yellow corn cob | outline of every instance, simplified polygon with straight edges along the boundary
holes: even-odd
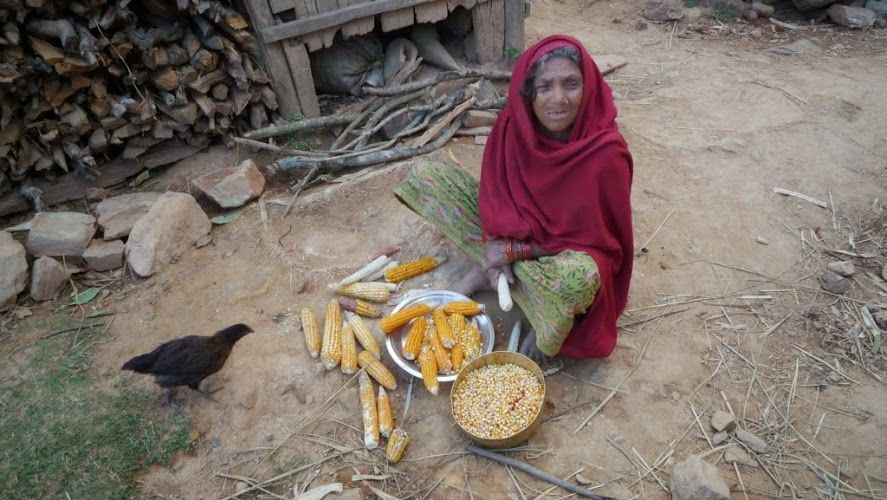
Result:
[[[390,401],[387,393],[384,388],[380,385],[378,389],[378,396],[377,400],[378,410],[379,431],[385,438],[389,437],[393,428],[393,418]]]
[[[379,318],[382,316],[382,312],[376,306],[369,302],[361,299],[357,299],[343,297],[338,299],[341,306],[344,309],[362,316],[373,318]]]
[[[402,348],[401,352],[404,358],[413,362],[417,357],[425,337],[425,332],[427,323],[424,316],[420,316],[414,320]]]
[[[480,356],[482,351],[482,344],[480,331],[478,329],[473,323],[468,323],[465,333],[463,342],[464,346],[464,362],[468,362]]]
[[[455,342],[455,337],[454,337],[448,322],[446,314],[441,307],[434,309],[433,316],[434,324],[441,344],[446,348],[452,348]]]
[[[377,448],[379,444],[379,423],[374,388],[369,376],[366,371],[362,371],[359,376],[359,392],[364,430],[364,441],[365,447],[369,450]]]
[[[423,381],[426,388],[432,395],[437,395],[439,391],[439,383],[437,377],[438,369],[432,349],[427,343],[421,348],[418,359],[421,370]]]
[[[342,322],[340,306],[336,300],[331,300],[328,304],[325,319],[321,353],[320,358],[325,368],[329,370],[337,366],[341,359],[341,328]]]
[[[453,301],[455,302],[450,302],[444,305],[444,311],[448,314],[460,313],[464,316],[472,316],[484,312],[486,306],[473,301]]]
[[[357,370],[357,350],[354,331],[350,325],[346,321],[341,328],[341,369],[344,374],[354,374]]]
[[[451,351],[451,359],[454,371],[459,371],[462,367],[464,360],[464,347],[461,342],[457,342]]]
[[[373,282],[357,282],[336,289],[337,293],[344,296],[371,301],[371,302],[382,303],[386,302],[390,297],[390,291],[388,287],[385,283]]]
[[[321,336],[318,328],[316,319],[312,311],[307,308],[302,308],[300,314],[301,320],[301,324],[304,335],[306,347],[311,357],[316,358],[318,357],[322,342]]]
[[[435,358],[439,373],[450,373],[452,370],[452,364],[448,353],[441,343],[436,328],[432,325],[430,323],[426,329],[425,336],[428,343],[431,348]]]
[[[424,303],[418,303],[405,308],[395,313],[383,318],[379,322],[379,326],[382,331],[386,333],[390,333],[401,326],[406,324],[414,318],[430,313],[432,308]]]
[[[370,352],[376,359],[381,359],[381,350],[378,342],[363,319],[359,316],[351,314],[347,321],[353,331],[354,336],[360,343],[366,351]]]
[[[390,463],[397,463],[401,458],[409,442],[409,436],[405,431],[400,428],[397,428],[392,431],[391,436],[388,441],[385,454]]]
[[[358,356],[358,365],[363,368],[379,383],[387,389],[391,390],[395,390],[397,386],[394,375],[378,360],[374,358],[372,354],[366,351],[362,351]]]
[[[447,319],[455,342],[454,345],[460,343],[465,334],[465,330],[467,327],[467,319],[460,313],[454,313],[447,316]]]
[[[432,270],[437,267],[438,261],[433,257],[425,257],[419,259],[401,264],[385,271],[385,277],[388,282],[399,282]]]

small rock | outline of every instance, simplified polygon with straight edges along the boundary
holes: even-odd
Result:
[[[265,179],[252,159],[247,159],[235,168],[224,168],[205,175],[192,181],[195,187],[212,199],[223,208],[233,208],[242,206],[249,201],[261,195],[265,185]]]
[[[838,261],[827,264],[827,269],[843,277],[848,278],[855,274],[855,267],[853,263],[849,261]]]
[[[636,32],[637,31],[643,31],[647,29],[648,28],[648,24],[642,20],[638,20],[635,25]]]
[[[770,243],[768,239],[761,236],[757,236],[756,238],[756,242],[763,245],[769,245],[769,243]]]
[[[865,5],[865,9],[866,8],[873,11],[880,18],[887,17],[887,0],[868,0]]]
[[[18,294],[24,290],[27,285],[28,277],[28,266],[25,248],[6,231],[0,231],[0,312],[9,310],[15,307]]]
[[[876,13],[872,10],[866,8],[854,7],[838,4],[834,4],[829,7],[827,12],[830,19],[837,24],[851,28],[860,28],[869,27],[873,25],[877,17]]]
[[[831,293],[840,295],[846,293],[849,289],[849,281],[845,278],[831,271],[827,270],[822,273],[819,279],[820,284],[823,289]]]
[[[711,438],[711,441],[713,445],[717,446],[725,442],[729,439],[729,434],[725,431],[715,433]]]
[[[242,403],[245,408],[250,409],[254,408],[257,402],[257,390],[252,390],[246,397]]]
[[[730,446],[725,452],[724,458],[726,462],[731,464],[736,463],[751,467],[757,467],[758,465],[756,461],[750,456],[739,446]]]
[[[760,2],[752,2],[751,9],[755,11],[760,17],[769,18],[773,14],[775,10],[773,6]]]
[[[759,39],[763,37],[763,32],[759,29],[754,29],[749,32],[749,36],[750,36],[755,39]]]
[[[742,14],[745,19],[750,21],[755,20],[759,17],[759,15],[757,11],[753,9],[749,9]]]
[[[174,259],[180,256],[211,231],[211,222],[192,196],[184,193],[169,192],[162,195],[145,215],[136,222],[131,231],[125,249],[126,260],[135,273],[142,277],[150,276]]]
[[[136,222],[148,211],[162,194],[158,192],[138,192],[106,198],[97,205],[94,211],[105,240],[113,240],[122,238],[127,236]]]
[[[765,452],[767,447],[766,442],[757,436],[743,429],[737,429],[735,434],[736,438],[752,450],[758,453],[762,453]]]
[[[883,330],[887,330],[887,310],[881,310],[871,314],[876,324]]]
[[[721,410],[717,410],[711,418],[711,426],[717,431],[725,431],[729,432],[736,428],[737,423],[734,416],[730,413]]]
[[[477,145],[485,145],[487,141],[488,137],[487,135],[478,135],[474,136],[474,144]]]
[[[701,7],[692,7],[688,8],[685,8],[684,13],[684,19],[689,21],[693,21],[697,20],[701,18],[703,13]]]
[[[663,22],[671,20],[677,20],[682,18],[684,5],[683,0],[648,0],[645,5],[643,14],[645,18],[655,22]]]
[[[241,493],[249,489],[249,484],[245,482],[239,481],[238,481],[235,486],[236,490],[237,493]]]
[[[701,460],[697,455],[691,455],[673,467],[670,480],[671,492],[673,500],[729,500],[730,496],[729,488],[715,466]]]
[[[799,39],[794,42],[771,48],[770,51],[781,55],[808,54],[816,54],[821,52],[821,48],[814,42],[808,39]]]
[[[492,126],[495,122],[498,116],[498,114],[494,112],[483,110],[469,110],[463,122],[463,128],[470,128]]]
[[[104,271],[116,269],[123,266],[123,258],[125,249],[125,245],[121,240],[105,241],[101,239],[94,239],[83,255],[85,261],[90,269],[97,271]]]
[[[59,294],[68,282],[69,274],[61,263],[51,257],[43,256],[34,261],[30,287],[30,294],[33,299],[37,301],[43,301],[55,299]]]
[[[363,500],[364,496],[362,492],[359,488],[352,488],[345,490],[341,494],[334,493],[327,495],[324,500]]]
[[[107,197],[110,192],[107,188],[94,187],[86,188],[86,195],[87,201],[91,202],[102,201]]]
[[[95,232],[95,218],[87,214],[76,212],[38,212],[35,217],[26,244],[28,252],[36,256],[57,256],[80,257],[89,244]]]

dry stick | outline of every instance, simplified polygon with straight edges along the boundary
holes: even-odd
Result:
[[[659,225],[652,235],[644,242],[635,254],[636,257],[641,255],[643,253],[647,246],[663,227],[669,219],[674,212],[674,209],[671,209],[668,213],[664,219]]]
[[[695,420],[699,427],[706,441],[709,445],[712,450],[716,449],[708,436],[694,407],[691,401],[688,401],[690,408]]]
[[[310,118],[301,120],[281,125],[274,125],[250,131],[243,134],[245,138],[252,139],[262,139],[309,130],[329,128],[338,125],[348,124],[360,115],[344,115],[336,114],[322,117]]]
[[[679,313],[684,312],[689,310],[689,308],[681,309],[658,314],[650,317],[638,320],[623,324],[617,324],[617,328],[625,328],[649,321],[659,318]]]
[[[232,139],[235,143],[255,149],[267,150],[272,152],[293,155],[316,156],[320,156],[323,154],[318,152],[298,150],[282,146],[278,146],[255,140],[239,137],[233,137]]]
[[[824,360],[814,355],[803,349],[797,345],[792,346],[798,351],[804,355],[817,361],[823,364],[830,369],[842,377],[852,382],[858,384],[862,383],[854,379],[843,373],[836,367],[834,367]]]
[[[738,468],[737,464],[735,462],[732,464],[735,472],[737,476],[738,481],[745,500],[748,500],[748,495],[747,495],[745,486],[743,482],[742,477]]]
[[[782,324],[795,313],[793,312],[787,315],[773,325],[768,328],[761,336],[761,338],[766,338],[782,325]]]
[[[439,73],[438,75],[404,84],[381,88],[363,87],[363,92],[368,95],[385,96],[396,95],[421,89],[428,88],[442,82],[456,79],[471,78],[483,78],[503,80],[509,80],[512,72],[503,70],[489,69],[471,68],[459,71],[450,71]]]
[[[446,127],[462,113],[473,104],[476,98],[473,96],[448,113],[437,122],[418,138],[414,139],[411,143],[411,147],[421,147],[436,136],[442,129]],[[459,127],[461,129],[461,121]]]
[[[217,473],[216,476],[243,482],[249,486],[253,486],[258,490],[263,492],[275,498],[282,499],[286,499],[289,497],[278,495],[258,485],[257,481],[252,478],[247,477],[233,474],[221,473]]]
[[[469,445],[467,449],[470,452],[500,463],[513,467],[536,478],[559,486],[571,492],[587,498],[597,499],[600,500],[610,498],[594,494],[585,488],[565,481],[553,475],[524,462],[473,445]]]
[[[807,195],[797,192],[781,188],[773,188],[774,193],[797,198],[807,201],[823,208],[828,209],[828,205],[822,201]]]

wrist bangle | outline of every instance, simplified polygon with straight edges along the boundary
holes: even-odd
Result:
[[[513,240],[507,240],[506,245],[505,251],[506,255],[506,259],[510,262],[517,260],[514,251],[513,244]]]
[[[522,260],[528,260],[532,259],[532,249],[530,244],[525,242],[521,242],[521,256]]]

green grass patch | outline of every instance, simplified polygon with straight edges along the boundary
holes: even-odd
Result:
[[[133,476],[152,464],[168,465],[177,452],[189,449],[189,421],[182,417],[173,417],[157,406],[156,396],[127,386],[123,382],[109,383],[93,371],[92,354],[100,332],[81,332],[76,340],[73,333],[39,342],[38,351],[25,365],[13,373],[8,365],[0,381],[0,482],[3,486],[3,495],[9,498],[65,497],[76,498],[127,498],[137,495]]]

